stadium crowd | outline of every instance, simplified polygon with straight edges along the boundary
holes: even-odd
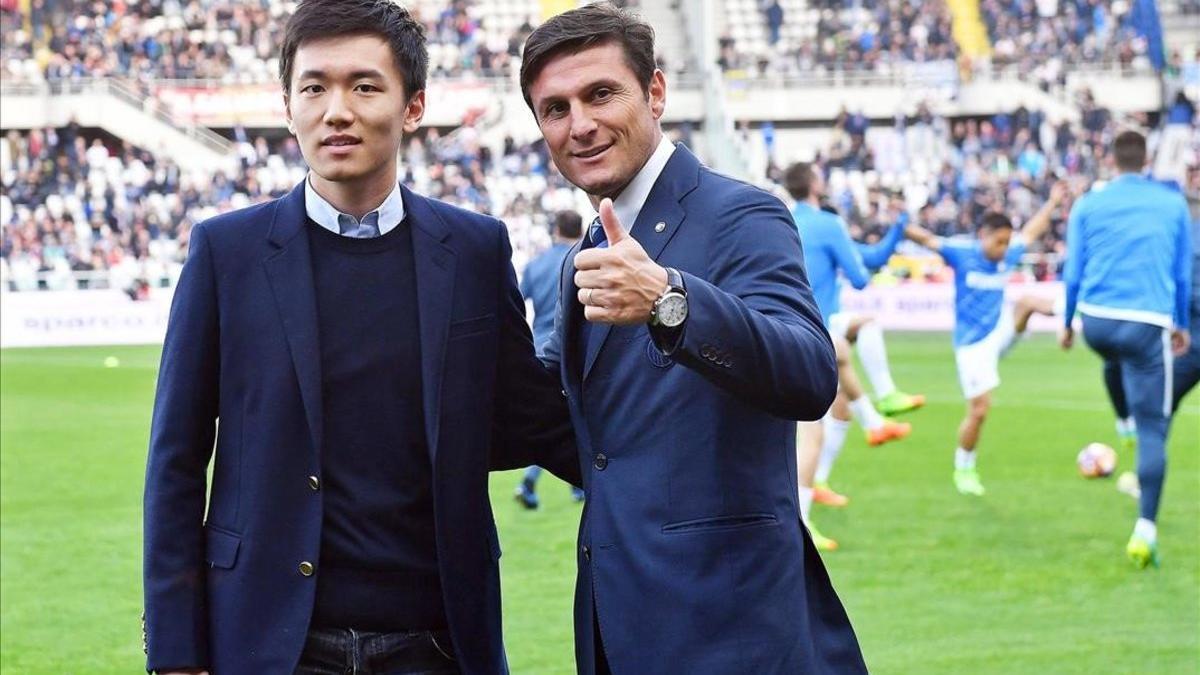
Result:
[[[276,56],[291,3],[278,0],[252,2],[183,0],[144,0],[135,3],[118,0],[32,0],[28,17],[16,11],[0,11],[3,72],[5,78],[35,81],[114,76],[138,79],[209,79],[241,83],[273,82],[277,77]],[[420,11],[430,3],[414,3],[413,12],[424,25],[429,43],[431,77],[472,73],[485,76],[508,76],[534,19],[527,16],[514,28],[491,26],[475,0],[446,0],[437,11]]]
[[[1120,121],[1096,102],[1090,91],[1082,90],[1079,98],[1080,122],[1074,123],[1022,106],[984,118],[946,119],[922,103],[913,115],[897,115],[889,127],[871,130],[871,122],[859,113],[842,112],[835,121],[830,140],[816,157],[829,179],[831,205],[845,217],[856,239],[872,243],[880,238],[894,219],[889,212],[892,197],[902,195],[909,210],[917,212],[917,222],[941,237],[972,233],[986,212],[1002,208],[1017,224],[1028,221],[1042,206],[1055,182],[1065,179],[1074,197],[1086,192],[1096,180],[1112,176],[1111,141],[1122,126],[1152,127],[1146,116]],[[1152,143],[1159,155],[1177,157],[1180,167],[1200,164],[1200,125],[1195,124],[1195,106],[1182,94],[1167,113],[1167,125],[1151,133]],[[1035,272],[1039,278],[1055,278],[1062,258],[1066,228],[1064,207],[1042,239]],[[772,164],[767,175],[778,184],[783,167]],[[1163,176],[1179,172],[1159,171]]]
[[[1136,60],[1145,58],[1147,45],[1132,28],[1132,3],[1115,0],[1062,0],[1038,1],[981,0],[980,9],[992,48],[991,62],[998,67],[1017,66],[1017,72],[1032,72],[1037,69],[1046,69],[1053,74],[1052,81],[1060,77],[1068,67],[1075,68],[1082,64],[1117,65],[1124,69],[1134,68]]]
[[[911,64],[962,62],[964,71],[1005,70],[1049,84],[1060,83],[1067,69],[1083,64],[1148,69],[1147,44],[1132,28],[1132,3],[1121,0],[981,0],[980,17],[990,45],[990,56],[967,60],[952,35],[952,14],[945,1],[865,0],[851,3],[840,0],[811,0],[806,7],[771,0],[758,3],[756,19],[762,30],[740,30],[741,39],[728,30],[719,39],[719,64],[725,71],[747,71],[753,76],[845,72],[889,73]],[[1179,11],[1188,11],[1190,6],[1182,2]],[[790,25],[800,26],[789,34]]]
[[[13,289],[45,287],[62,288],[107,272],[109,287],[126,288],[137,279],[172,282],[186,252],[189,225],[221,212],[282,195],[304,177],[305,167],[296,142],[288,136],[271,142],[237,127],[232,134],[240,161],[236,175],[192,173],[136,147],[70,126],[62,128],[8,133],[0,142],[0,222],[3,226],[1,271]],[[843,112],[836,121],[830,143],[818,153],[818,162],[829,178],[831,206],[844,215],[856,239],[876,241],[895,217],[895,198],[901,197],[923,226],[942,236],[971,233],[982,214],[1003,204],[1016,223],[1026,221],[1042,204],[1055,180],[1066,177],[1077,194],[1110,171],[1108,148],[1117,126],[1112,116],[1084,94],[1082,124],[1075,125],[1023,107],[987,118],[947,120],[922,104],[913,116],[898,115],[889,127],[875,130],[863,115]],[[549,244],[548,213],[586,206],[552,166],[542,142],[521,146],[510,138],[494,153],[472,125],[446,133],[432,128],[407,140],[401,165],[407,183],[420,192],[502,218],[510,229],[517,269]],[[1060,216],[1042,241],[1042,251],[1052,253],[1036,272],[1045,278],[1056,273],[1066,227]],[[1185,126],[1184,142],[1200,148],[1194,126]],[[778,180],[780,168],[771,166],[767,176]]]
[[[20,289],[102,283],[124,288],[138,278],[172,283],[185,253],[190,224],[224,211],[281,195],[301,179],[306,168],[293,138],[250,137],[241,127],[231,130],[241,163],[235,175],[192,173],[132,145],[69,125],[63,128],[8,133],[0,142],[0,218],[5,286]],[[1003,203],[1018,224],[1033,216],[1057,179],[1066,178],[1077,195],[1109,171],[1108,149],[1118,123],[1085,91],[1079,97],[1080,121],[1072,123],[1023,106],[985,118],[944,119],[925,104],[881,127],[857,111],[843,111],[817,161],[829,177],[832,206],[845,216],[856,238],[870,242],[881,236],[892,216],[894,196],[900,195],[922,225],[940,235],[972,232],[983,213]],[[10,7],[0,10],[4,79],[56,79],[110,75],[142,78],[213,78],[231,81],[271,81],[277,69],[273,58],[288,5],[280,0],[255,2],[156,0],[128,3],[111,0],[32,0],[28,17]],[[490,146],[469,123],[447,134],[431,128],[407,140],[402,165],[407,183],[423,193],[503,218],[512,232],[517,268],[548,244],[547,213],[584,205],[552,166],[542,144]],[[812,0],[818,40],[789,41],[769,30],[785,58],[752,64],[761,68],[874,70],[890,64],[956,59],[957,53],[945,3],[864,0],[848,10],[843,2]],[[1059,13],[1047,12],[1050,2],[984,0],[981,6],[998,64],[1030,66],[1019,59],[1033,58],[1049,79],[1074,60],[1101,61],[1117,54],[1140,54],[1144,48],[1127,28],[1128,6],[1111,0],[1064,1]],[[476,0],[415,3],[430,38],[431,74],[509,74],[533,19],[528,18],[508,32],[489,28]],[[1169,125],[1152,141],[1194,154],[1198,146],[1195,104],[1183,97],[1166,112]],[[1054,275],[1066,228],[1060,216],[1043,239],[1040,276]],[[1186,60],[1172,53],[1167,75],[1200,86],[1200,56]],[[727,34],[719,54],[723,68],[743,67],[754,52],[742,52]],[[772,22],[789,20],[778,1],[755,5]],[[768,176],[778,182],[781,166],[770,166]],[[1148,129],[1150,119],[1133,120]]]
[[[242,83],[272,82],[276,75],[275,58],[290,3],[274,0],[245,3],[226,0],[144,0],[133,4],[116,0],[32,0],[27,17],[14,9],[0,12],[0,61],[6,79],[59,81],[85,77],[114,76],[138,79],[208,79]],[[738,40],[728,31],[720,37],[718,63],[725,70],[791,75],[812,72],[889,72],[905,64],[958,61],[960,54],[951,31],[952,17],[946,3],[936,0],[914,3],[897,0],[810,0],[804,15],[775,1],[757,3],[766,38]],[[992,56],[973,65],[978,68],[1007,68],[1051,83],[1061,79],[1067,67],[1097,63],[1132,68],[1145,62],[1146,43],[1130,28],[1131,4],[1120,0],[982,0],[981,17],[992,47]],[[499,22],[475,0],[447,0],[437,3],[413,3],[413,11],[424,24],[430,44],[430,76],[510,76],[519,60],[520,45],[536,25],[536,15]],[[805,25],[789,40],[788,24]]]
[[[792,75],[810,72],[861,71],[885,71],[907,63],[922,63],[957,59],[957,48],[951,33],[951,18],[946,4],[939,2],[908,3],[897,0],[870,0],[851,7],[849,3],[831,0],[813,0],[808,8],[820,11],[813,17],[793,17],[777,2],[767,2],[760,5],[767,32],[764,44],[752,39],[740,41],[728,31],[719,38],[719,64],[723,70],[749,71],[755,75],[774,74]],[[807,22],[814,19],[794,40],[783,37],[783,29],[791,22]]]
[[[7,289],[69,288],[77,277],[85,285],[128,288],[141,278],[156,283],[173,283],[186,253],[190,225],[222,212],[283,195],[303,178],[306,168],[295,140],[289,137],[272,143],[262,136],[251,139],[241,128],[234,131],[235,144],[240,160],[235,176],[184,171],[172,162],[122,142],[85,133],[74,124],[61,128],[7,133],[0,141],[0,226],[2,230],[0,271]],[[503,218],[510,230],[517,267],[549,244],[548,215],[560,209],[577,207],[578,194],[552,169],[543,144],[518,145],[508,138],[498,156],[480,143],[473,127],[462,127],[448,134],[431,129],[406,141],[402,164],[405,183],[424,194]]]

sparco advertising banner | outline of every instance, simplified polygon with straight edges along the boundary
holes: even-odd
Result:
[[[147,300],[133,300],[121,291],[41,291],[0,293],[0,347],[66,346],[81,345],[158,344],[164,339],[171,298],[171,289],[154,289]],[[889,287],[872,286],[860,292],[847,288],[842,294],[842,311],[875,315],[886,330],[948,331],[953,328],[954,286],[946,283],[915,283]],[[1061,296],[1062,286],[1057,282],[1008,285],[1005,299],[1010,303],[1023,295],[1034,295],[1052,300]],[[1032,331],[1055,331],[1060,324],[1060,319],[1035,315],[1029,324]]]
[[[955,291],[953,283],[910,283],[890,287],[870,286],[861,292],[845,286],[842,293],[842,312],[874,315],[885,329],[921,331],[949,331],[953,329]],[[1061,282],[1033,282],[1007,285],[1005,289],[1006,311],[1021,296],[1036,296],[1053,301],[1062,297],[1063,289]],[[1034,314],[1027,329],[1034,331],[1056,331],[1061,324],[1061,319]]]
[[[133,300],[124,292],[115,290],[10,292],[0,294],[0,347],[68,346],[87,345],[159,344],[164,340],[171,298],[171,289],[154,289],[147,300]]]

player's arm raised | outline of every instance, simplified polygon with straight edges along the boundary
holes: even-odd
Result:
[[[940,252],[942,247],[942,239],[920,225],[910,224],[905,227],[905,236],[910,240],[924,247],[936,252]]]
[[[1053,215],[1063,202],[1067,193],[1067,186],[1065,181],[1059,181],[1052,186],[1047,200],[1040,210],[1022,227],[1020,234],[1022,240],[1026,246],[1032,246],[1047,230],[1051,224]]]

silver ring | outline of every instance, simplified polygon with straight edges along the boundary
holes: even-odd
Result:
[[[594,292],[595,288],[589,288],[585,304],[589,305],[593,305],[592,300],[592,296]]]

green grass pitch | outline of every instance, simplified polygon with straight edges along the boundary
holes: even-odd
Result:
[[[954,433],[962,408],[946,335],[893,334],[888,337],[895,378],[904,389],[929,395],[927,407],[909,416],[916,429],[907,441],[869,450],[855,429],[833,475],[833,485],[852,497],[848,509],[815,511],[817,525],[843,545],[825,560],[858,632],[870,668],[876,673],[1197,673],[1200,662],[1200,393],[1194,393],[1172,430],[1169,475],[1160,519],[1162,568],[1136,572],[1124,561],[1123,548],[1136,514],[1134,501],[1115,490],[1113,479],[1088,481],[1077,476],[1073,456],[1088,441],[1116,443],[1096,359],[1084,346],[1064,356],[1046,336],[1021,344],[1001,367],[1002,383],[981,443],[980,470],[989,494],[980,500],[961,497],[950,486]],[[3,350],[0,357],[0,670],[9,673],[133,673],[141,671],[140,500],[158,348]],[[502,539],[506,642],[514,673],[573,673],[570,611],[578,505],[570,502],[567,487],[548,476],[540,486],[541,511],[522,512],[510,496],[519,473],[494,475],[491,490]],[[1122,455],[1118,472],[1132,468],[1133,457]],[[117,356],[119,368],[104,367],[107,356]]]

